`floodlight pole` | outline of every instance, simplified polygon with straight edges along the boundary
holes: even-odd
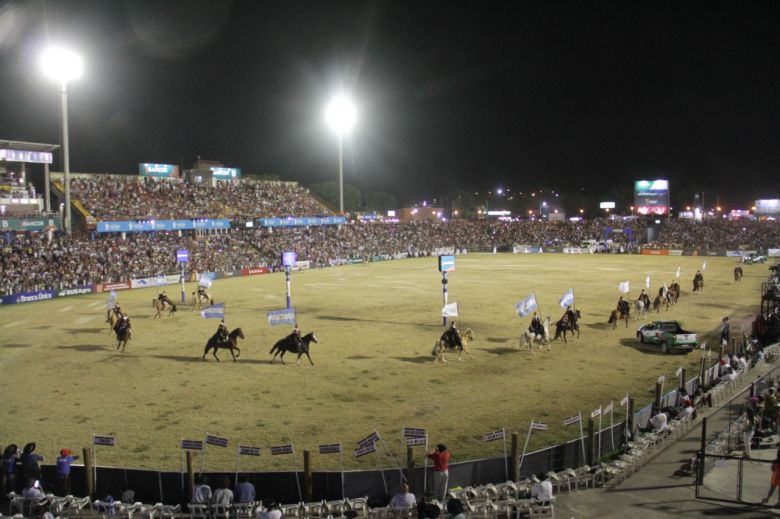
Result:
[[[343,136],[340,131],[338,136],[339,146],[339,206],[340,214],[343,215],[344,211],[344,205],[343,182]]]
[[[61,103],[62,125],[63,163],[64,173],[63,179],[65,194],[65,228],[66,234],[70,235],[72,231],[71,226],[70,182],[69,144],[68,131],[68,118],[67,95],[67,83],[63,81],[60,85]]]

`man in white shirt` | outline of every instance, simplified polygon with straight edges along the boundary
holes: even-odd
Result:
[[[668,419],[665,413],[659,412],[651,418],[651,423],[653,427],[653,430],[655,433],[664,431],[668,429]]]
[[[407,509],[413,507],[416,503],[415,495],[409,492],[409,487],[406,482],[402,482],[398,491],[392,498],[389,504],[390,507],[397,509]]]
[[[553,490],[552,483],[548,479],[546,474],[540,474],[537,476],[539,480],[533,487],[531,497],[537,502],[542,503],[551,501],[553,498]]]
[[[232,505],[234,496],[232,491],[229,487],[231,486],[230,480],[227,476],[223,476],[219,486],[213,493],[211,501],[212,505],[221,505],[226,507]]]
[[[195,504],[209,504],[211,501],[212,493],[211,489],[209,485],[209,480],[207,476],[203,475],[198,479],[198,484],[193,490],[193,496],[191,502]]]

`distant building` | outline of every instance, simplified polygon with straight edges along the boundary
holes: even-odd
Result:
[[[413,208],[403,208],[400,210],[399,219],[401,222],[424,221],[434,221],[441,220],[444,214],[441,207],[417,207]]]

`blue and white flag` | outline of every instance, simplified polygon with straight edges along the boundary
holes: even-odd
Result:
[[[573,288],[569,289],[559,301],[560,306],[564,309],[566,309],[574,303],[574,299]]]
[[[156,281],[157,286],[165,286],[168,284],[166,275],[162,274],[159,274],[157,278],[157,283]]]
[[[107,299],[106,304],[106,308],[109,309],[113,309],[116,304],[117,300],[117,294],[115,290],[111,290],[109,297]]]
[[[206,289],[211,288],[212,284],[212,280],[208,277],[208,273],[204,273],[199,276],[198,286]]]
[[[292,308],[288,308],[277,310],[272,310],[267,313],[267,321],[270,326],[282,325],[283,324],[292,325],[296,324],[296,311],[294,307]]]
[[[619,284],[619,291],[623,293],[627,293],[630,291],[629,288],[629,281],[624,281]]]
[[[215,305],[209,306],[203,309],[200,313],[202,318],[217,318],[224,319],[225,315],[225,308],[224,303],[220,303]]]
[[[516,304],[516,311],[519,316],[524,317],[528,315],[532,311],[538,308],[537,302],[534,294],[532,293],[527,297]]]

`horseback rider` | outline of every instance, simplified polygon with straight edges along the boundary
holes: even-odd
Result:
[[[162,291],[158,296],[158,300],[163,303],[167,303],[172,306],[174,306],[174,304],[172,300],[168,296],[166,291]]]
[[[574,311],[571,305],[568,305],[566,310],[562,316],[561,321],[567,324],[571,327],[574,327],[576,323],[576,316]]]
[[[622,315],[628,315],[629,313],[629,305],[628,301],[624,300],[622,296],[621,295],[617,304],[617,309],[620,313]]]
[[[125,331],[129,330],[131,326],[128,314],[120,314],[121,318],[117,322],[115,326],[115,332],[119,335],[123,334]]]
[[[454,320],[448,329],[444,333],[440,339],[446,341],[451,349],[458,348],[462,349],[463,346],[461,338],[457,328],[456,322]]]
[[[296,345],[298,354],[302,352],[304,347],[301,332],[299,327],[297,323],[295,323],[293,330],[290,336],[294,341]]]
[[[701,272],[702,271],[697,270],[693,280],[694,287],[698,286],[699,287],[703,287],[703,276]]]
[[[215,335],[216,335],[220,343],[224,343],[228,341],[229,331],[225,323],[224,319],[222,319],[219,325]]]
[[[536,335],[544,336],[544,328],[541,319],[535,311],[530,325],[529,330]]]

